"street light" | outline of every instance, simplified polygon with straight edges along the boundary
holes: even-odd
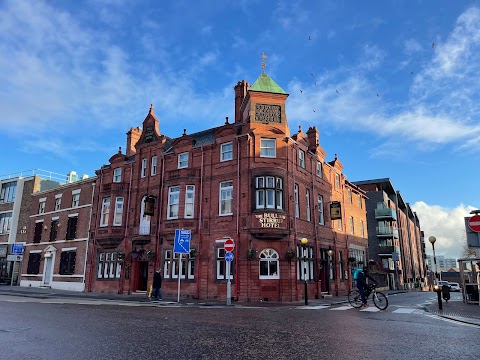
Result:
[[[304,271],[304,291],[305,305],[308,305],[308,297],[307,278],[307,259],[306,246],[308,242],[308,239],[306,238],[302,238],[301,241],[301,243],[303,247],[303,251]]]
[[[332,272],[332,259],[333,251],[330,247],[327,252],[329,257],[328,262],[328,272],[329,270],[328,277],[328,287],[327,292],[328,290],[328,295],[330,295],[330,283]]]
[[[434,244],[436,241],[436,237],[430,235],[429,240],[432,245],[433,252],[434,264],[434,270],[435,278],[434,283],[437,284],[438,284],[437,275],[437,269],[436,258]]]

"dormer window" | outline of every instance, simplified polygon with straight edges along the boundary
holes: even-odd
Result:
[[[178,167],[179,169],[183,168],[187,168],[188,166],[188,152],[184,152],[186,153],[180,153],[178,156]]]

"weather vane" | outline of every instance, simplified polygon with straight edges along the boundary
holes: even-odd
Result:
[[[262,66],[262,71],[263,73],[266,66],[265,58],[266,59],[269,57],[263,53],[265,52],[262,52],[261,59],[262,57],[261,68]]]

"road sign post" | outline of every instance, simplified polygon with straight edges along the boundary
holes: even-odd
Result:
[[[234,255],[230,252],[226,252],[225,257],[226,262],[227,282],[227,305],[231,305],[231,279],[230,275],[231,269],[231,262],[233,261],[234,257]]]
[[[189,254],[190,250],[191,236],[191,230],[177,229],[175,230],[174,247],[174,253],[180,254],[179,255],[178,281],[177,302],[180,302],[180,284],[182,272],[182,258],[183,254]]]

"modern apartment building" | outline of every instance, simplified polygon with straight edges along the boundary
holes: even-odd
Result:
[[[141,127],[132,127],[127,134],[126,151],[115,154],[97,172],[97,190],[94,197],[89,254],[87,262],[87,291],[122,293],[146,291],[158,266],[163,270],[163,291],[166,296],[176,296],[179,276],[181,280],[181,296],[208,299],[225,298],[227,282],[226,256],[221,240],[228,237],[235,241],[234,259],[231,264],[232,298],[243,301],[254,300],[287,301],[297,300],[305,296],[303,284],[306,279],[308,296],[319,297],[324,293],[347,294],[351,286],[350,272],[351,262],[366,262],[367,238],[365,191],[347,180],[340,159],[335,155],[332,161],[326,160],[326,153],[320,144],[319,130],[311,126],[306,133],[301,128],[291,136],[286,113],[287,93],[263,72],[251,87],[245,80],[238,82],[234,89],[235,120],[197,133],[188,133],[186,128],[179,137],[169,137],[161,132],[159,120],[151,107]],[[179,265],[179,256],[173,251],[175,229],[191,230],[191,250]],[[308,240],[304,247],[301,239]]]
[[[412,211],[411,207],[403,198],[399,191],[395,190],[389,178],[352,182],[366,192],[367,198],[367,217],[369,257],[379,263],[385,272],[385,279],[391,289],[420,287],[425,285],[426,278],[425,255],[425,247],[423,235],[420,229],[420,223],[416,213]]]

